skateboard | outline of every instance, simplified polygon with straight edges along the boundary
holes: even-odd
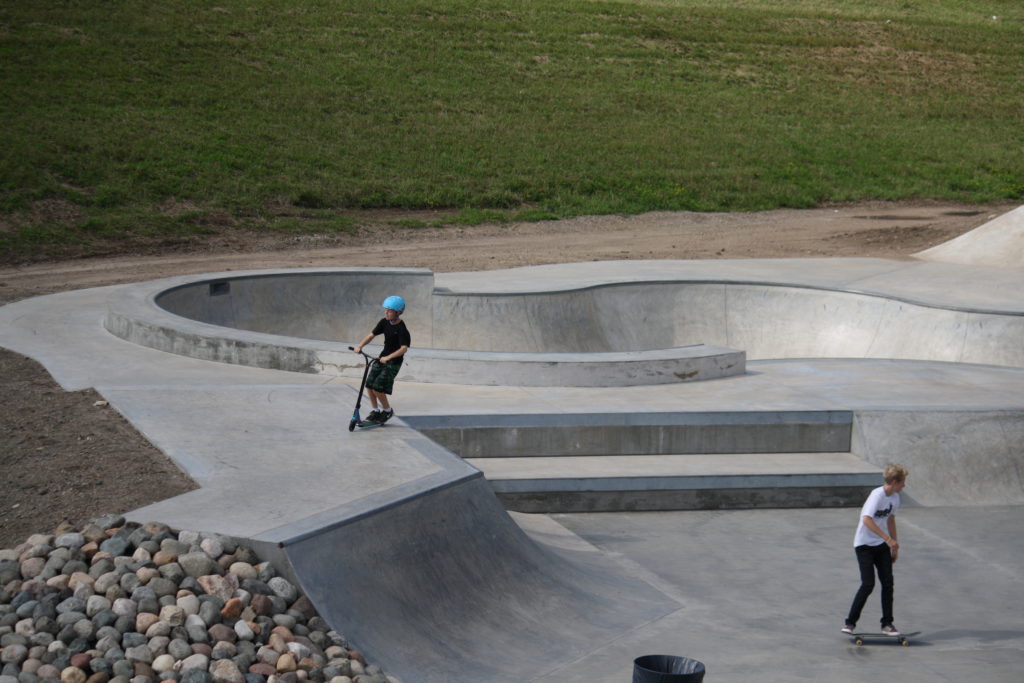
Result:
[[[889,635],[879,632],[861,632],[849,634],[844,632],[844,635],[851,637],[855,645],[862,646],[866,639],[883,639],[895,642],[902,646],[909,646],[910,643],[909,638],[920,634],[920,632],[904,633],[898,636]]]

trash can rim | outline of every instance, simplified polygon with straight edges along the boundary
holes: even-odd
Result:
[[[649,654],[634,658],[634,667],[646,673],[666,675],[680,675],[705,674],[705,666],[703,662],[689,657],[679,655]]]

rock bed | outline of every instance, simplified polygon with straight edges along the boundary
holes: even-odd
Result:
[[[167,525],[126,523],[123,517],[111,516],[91,522],[82,529],[58,528],[54,534],[36,535],[14,549],[0,549],[0,645],[2,649],[1,683],[158,683],[163,680],[196,683],[399,683],[356,651],[316,613],[312,603],[249,548],[228,537],[172,530]]]

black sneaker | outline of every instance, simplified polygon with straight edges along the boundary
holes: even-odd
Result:
[[[379,410],[372,410],[367,416],[363,422],[377,422],[380,418],[383,413]]]
[[[394,410],[390,410],[386,411],[381,411],[376,421],[380,422],[382,424],[386,423],[394,414]]]

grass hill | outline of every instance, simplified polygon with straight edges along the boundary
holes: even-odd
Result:
[[[65,0],[0,4],[0,261],[99,252],[112,243],[170,243],[224,230],[333,232],[356,229],[355,209],[446,207],[457,221],[539,220],[576,215],[669,210],[751,210],[869,199],[930,198],[971,202],[1024,198],[1024,4],[1016,0],[386,0],[178,0],[167,2]]]

